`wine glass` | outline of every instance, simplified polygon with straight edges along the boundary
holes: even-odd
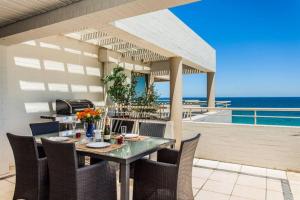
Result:
[[[76,129],[77,121],[74,119],[71,124],[72,126],[72,130],[74,136],[76,133]]]
[[[127,126],[121,126],[121,135],[125,137],[126,133],[127,133]]]

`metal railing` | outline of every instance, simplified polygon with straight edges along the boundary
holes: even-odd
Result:
[[[187,105],[183,105],[183,114],[182,112],[183,119],[193,121],[199,116],[212,116],[212,120],[215,117],[228,117],[233,120],[238,118],[243,119],[248,119],[248,123],[244,124],[254,124],[252,125],[264,124],[262,119],[267,119],[274,120],[278,119],[291,120],[299,120],[296,125],[300,126],[300,108],[241,108],[219,107],[204,107]],[[169,120],[170,114],[170,105],[159,105],[157,106],[106,106],[105,108],[107,112],[114,116],[126,118],[139,119],[148,119]],[[218,119],[216,119],[209,122],[219,123]],[[243,120],[241,120],[240,124],[243,124]],[[281,125],[275,123],[274,125]],[[285,114],[288,113],[288,115]]]
[[[184,106],[187,105],[192,105],[204,107],[207,107],[207,101],[199,100],[183,100],[182,102]],[[216,101],[215,103],[216,107],[224,107],[226,108],[230,106],[231,105],[231,101]],[[168,105],[170,104],[170,100],[159,100],[158,103],[160,105]]]
[[[212,107],[184,107],[184,113],[186,113],[186,118],[189,118],[191,121],[195,115],[195,113],[201,113],[201,115],[210,115],[213,111],[215,116],[228,116],[228,112],[224,114],[220,111],[231,111],[230,115],[233,117],[252,118],[253,118],[253,124],[256,125],[258,124],[258,119],[266,118],[273,119],[300,119],[300,108],[232,108]],[[298,115],[270,115],[264,114],[267,112],[277,112],[275,113],[282,112],[280,113],[287,112],[299,112]],[[253,112],[250,114],[237,114],[233,113],[236,111]],[[263,114],[259,114],[260,111]],[[299,124],[300,126],[300,122],[299,120]]]

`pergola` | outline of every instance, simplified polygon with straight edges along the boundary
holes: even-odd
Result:
[[[99,62],[103,63],[104,67],[111,62],[119,62],[141,67],[141,70],[151,74],[152,80],[163,76],[170,80],[170,120],[173,121],[174,135],[177,140],[177,144],[180,144],[182,129],[182,74],[197,73],[207,73],[207,90],[208,106],[211,107],[215,106],[215,98],[214,85],[216,66],[216,59],[215,50],[174,15],[167,8],[196,1],[197,0],[169,0],[165,1],[155,0],[115,0],[109,1],[87,0],[65,0],[61,1],[53,0],[48,1],[39,1],[39,4],[34,4],[33,1],[18,1],[19,5],[13,1],[10,4],[11,13],[0,13],[0,19],[5,19],[0,22],[0,45],[7,46],[39,38],[55,35],[63,35],[66,37],[99,46]],[[32,13],[25,15],[26,11],[26,7],[34,8]]]

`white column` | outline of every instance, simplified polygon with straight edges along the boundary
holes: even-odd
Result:
[[[148,77],[148,87],[150,87],[154,82],[154,75],[153,75],[150,73]]]
[[[170,119],[173,123],[173,127],[174,129],[173,133],[176,140],[176,148],[178,149],[180,146],[181,141],[182,137],[182,85],[182,58],[180,57],[172,57],[174,58],[170,58],[169,63],[170,61]]]
[[[9,163],[11,159],[10,157],[11,153],[11,149],[7,140],[6,134],[4,134],[6,131],[6,124],[7,118],[5,114],[8,110],[6,107],[8,99],[7,98],[7,87],[8,89],[7,72],[8,67],[7,64],[8,64],[7,59],[7,47],[5,46],[0,45],[0,92],[1,90],[0,99],[0,153],[0,176],[4,174],[10,173],[9,172]]]
[[[208,72],[207,75],[207,97],[208,107],[215,107],[215,72]]]

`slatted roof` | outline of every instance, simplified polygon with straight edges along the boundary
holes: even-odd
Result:
[[[107,48],[108,49],[118,52],[124,57],[128,57],[132,58],[132,60],[136,61],[140,61],[144,63],[167,60],[169,58],[167,57],[159,54],[148,49],[143,48],[118,38],[105,32],[94,29],[90,29],[86,28],[88,29],[81,30],[67,34],[65,34],[65,36],[82,41],[92,44]]]

